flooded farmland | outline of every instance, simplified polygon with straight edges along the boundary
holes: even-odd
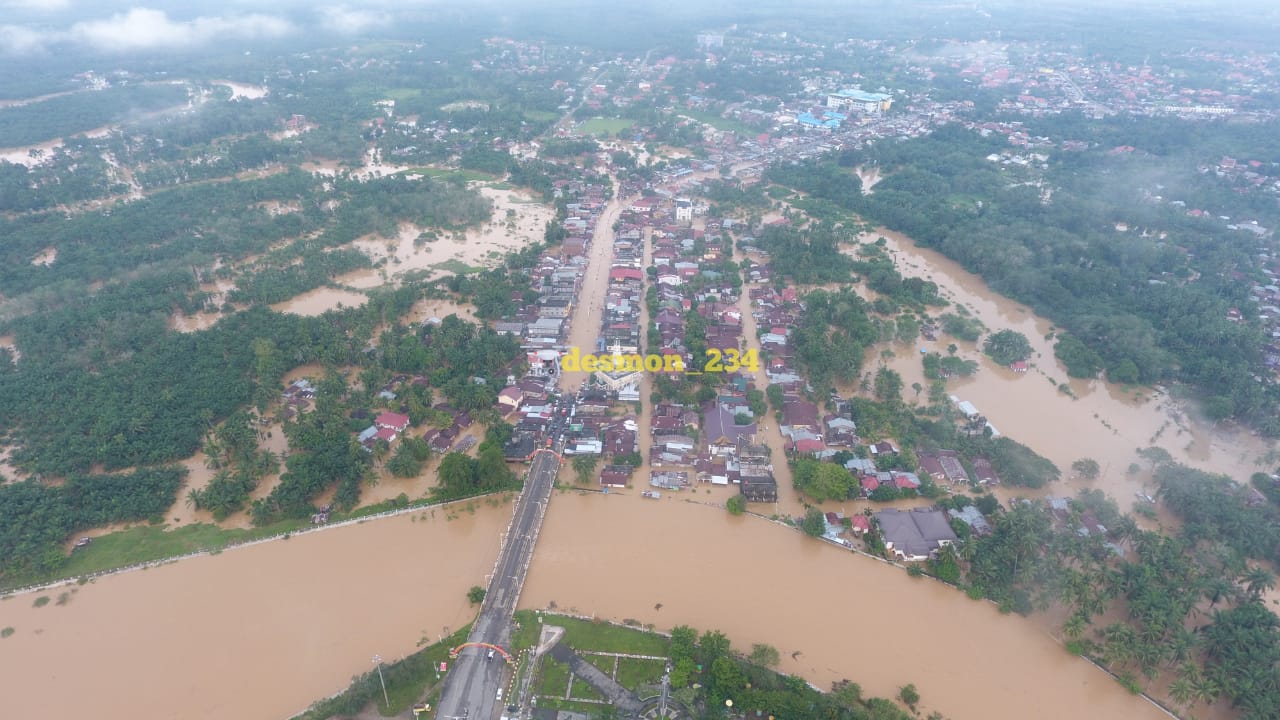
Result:
[[[353,291],[328,287],[321,287],[301,294],[291,299],[271,306],[274,311],[285,313],[290,313],[303,316],[318,316],[328,311],[337,309],[362,306],[368,301],[367,296]]]

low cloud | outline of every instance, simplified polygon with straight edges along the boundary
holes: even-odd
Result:
[[[282,36],[293,29],[289,22],[277,17],[257,14],[223,17],[200,17],[187,21],[172,21],[163,10],[144,8],[134,8],[125,13],[113,15],[106,19],[80,22],[73,25],[67,34],[70,39],[102,50],[121,51],[191,47],[215,40],[269,38]]]
[[[66,9],[71,5],[70,0],[3,0],[0,4],[0,8],[27,11],[50,12],[54,12]]]
[[[347,34],[358,34],[373,29],[388,25],[392,19],[387,13],[376,11],[351,9],[345,6],[336,6],[323,9],[321,13],[321,23],[324,28],[332,32]]]
[[[0,25],[0,54],[15,55],[24,55],[44,52],[48,38],[46,34],[26,27],[14,25]]]

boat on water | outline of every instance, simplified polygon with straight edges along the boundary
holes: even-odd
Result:
[[[641,493],[642,497],[653,499],[659,499],[661,494],[657,491],[650,490],[646,490]]]

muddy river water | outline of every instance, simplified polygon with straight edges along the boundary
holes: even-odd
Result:
[[[474,511],[438,509],[304,535],[43,592],[52,602],[35,608],[36,593],[0,600],[0,628],[15,628],[0,644],[0,718],[73,717],[88,711],[104,720],[171,717],[245,720],[285,718],[369,669],[372,654],[396,659],[468,620],[467,587],[486,583],[511,506],[476,503]],[[892,696],[903,683],[915,682],[926,706],[956,720],[1087,718],[1155,719],[1164,716],[1099,671],[1065,652],[1035,620],[1000,615],[992,605],[757,518],[730,516],[719,507],[684,502],[724,500],[698,492],[651,501],[636,496],[560,493],[552,501],[521,603],[532,609],[550,604],[616,620],[630,618],[665,629],[682,623],[725,631],[739,649],[761,641],[778,647],[786,670],[825,688],[842,677],[859,682],[869,694]],[[1044,376],[1065,380],[1044,338],[1049,325],[1017,305],[992,296],[979,281],[937,257],[890,238],[905,272],[931,276],[993,329],[1010,327],[1026,333],[1039,353],[1034,371],[1019,376],[985,362],[975,379],[952,382],[951,392],[976,404],[1001,430],[1048,456],[1066,470],[1075,457],[1095,457],[1106,469],[1098,484],[1124,501],[1142,481],[1123,472],[1136,448],[1157,442],[1187,463],[1240,475],[1266,449],[1248,435],[1215,430],[1183,416],[1181,435],[1166,398],[1135,399],[1101,383],[1072,385],[1078,401],[1061,394]],[[919,348],[902,346],[891,359],[910,388]]]
[[[1062,493],[1064,488],[1097,487],[1114,496],[1124,509],[1129,506],[1136,492],[1155,493],[1147,481],[1146,463],[1136,455],[1136,449],[1154,445],[1164,448],[1179,462],[1242,480],[1268,464],[1269,445],[1246,431],[1204,421],[1192,404],[1173,398],[1166,392],[1145,387],[1127,388],[1099,380],[1072,380],[1053,355],[1052,324],[1026,307],[990,291],[982,280],[938,253],[918,247],[904,236],[881,230],[872,237],[883,237],[902,274],[934,280],[945,298],[964,307],[992,332],[1008,328],[1025,334],[1035,352],[1027,372],[1017,373],[988,359],[975,344],[956,341],[959,355],[979,362],[979,370],[974,376],[949,380],[947,393],[974,404],[1000,432],[1024,443],[1055,462],[1068,482],[1051,490]],[[917,382],[926,387],[919,350],[944,353],[953,339],[941,333],[936,342],[921,341],[908,345],[899,343],[885,363],[902,374],[907,401],[913,398],[912,384]],[[1101,478],[1090,482],[1070,480],[1072,461],[1087,457],[1097,460],[1102,468]],[[865,367],[872,370],[882,358],[869,354]],[[1136,461],[1145,471],[1129,474],[1129,466]],[[1071,396],[1057,389],[1067,382]]]

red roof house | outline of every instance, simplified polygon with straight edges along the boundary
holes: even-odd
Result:
[[[383,412],[378,415],[375,420],[375,425],[382,429],[388,429],[392,430],[396,433],[401,433],[409,426],[410,418],[406,415],[390,412]]]

